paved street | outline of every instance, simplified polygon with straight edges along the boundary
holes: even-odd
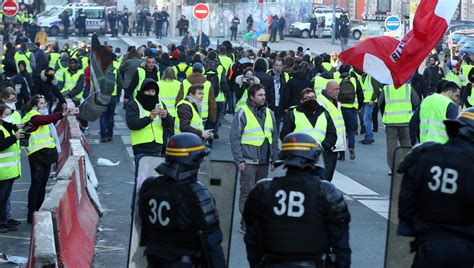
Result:
[[[390,180],[385,153],[385,130],[381,127],[375,135],[376,143],[369,145],[356,145],[357,160],[338,161],[336,178],[334,182],[345,194],[352,217],[350,238],[352,250],[352,267],[383,267],[388,207],[388,199]],[[91,130],[87,137],[91,150],[90,157],[99,181],[98,195],[106,213],[100,220],[95,252],[94,267],[126,267],[130,226],[130,212],[134,167],[129,132],[126,126],[123,105],[119,104],[116,110],[116,119],[113,142],[99,143],[99,121],[90,124]],[[0,235],[0,252],[18,256],[27,257],[29,240],[29,225],[25,224],[27,193],[30,178],[27,160],[23,158],[23,178],[15,183],[12,201],[14,217],[23,221],[18,232]],[[235,228],[232,233],[232,245],[230,259],[231,267],[247,267],[243,235],[238,232],[239,213],[235,210],[234,223]],[[330,39],[317,40],[289,39],[277,44],[269,44],[274,49],[296,49],[297,46],[310,47],[312,51],[338,51],[338,45],[330,46]],[[216,141],[210,159],[232,160],[228,139],[232,117],[227,114],[220,132],[221,139]],[[108,38],[108,43],[114,47],[119,46],[126,52],[127,45],[140,45],[153,38],[125,37],[123,41],[119,38]],[[120,161],[120,165],[112,167],[97,166],[98,157],[109,159],[113,162]],[[177,42],[177,38],[163,40],[164,45],[170,41]],[[355,141],[364,138],[360,134]],[[276,174],[281,174],[283,170],[277,170]],[[212,39],[214,46],[218,40]],[[69,39],[70,43],[74,37]]]

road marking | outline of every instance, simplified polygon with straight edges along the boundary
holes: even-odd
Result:
[[[133,158],[134,156],[133,151],[131,147],[126,147],[126,148],[128,152],[129,156]]]
[[[14,239],[25,240],[29,241],[31,239],[28,237],[24,237],[14,236],[4,235],[0,235],[0,238],[7,238]]]
[[[22,192],[30,190],[28,189],[21,189],[17,190],[13,190],[12,192]]]
[[[122,140],[125,145],[131,145],[131,143],[130,136],[120,136]]]
[[[26,204],[29,202],[26,201],[9,201],[12,203]]]
[[[95,253],[101,253],[105,252],[114,251],[124,250],[126,249],[122,247],[118,247],[106,246],[96,245],[95,249]]]

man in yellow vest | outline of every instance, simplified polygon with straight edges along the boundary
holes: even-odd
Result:
[[[321,95],[318,99],[318,103],[325,108],[328,112],[334,124],[336,130],[337,138],[335,145],[331,149],[326,151],[324,155],[325,159],[325,173],[324,175],[326,180],[331,181],[333,177],[337,162],[337,157],[340,152],[345,152],[347,144],[346,143],[346,130],[341,108],[341,104],[338,100],[338,98],[340,87],[338,82],[332,80],[327,83],[325,90],[323,90]]]
[[[458,115],[459,109],[458,105],[460,98],[460,88],[455,82],[444,82],[440,93],[435,93],[425,98],[422,102],[419,108],[415,112],[410,122],[410,137],[412,145],[416,144],[417,140],[421,143],[432,141],[440,143],[447,143],[448,138],[443,121],[447,119],[456,119]]]
[[[167,142],[164,133],[165,129],[173,128],[174,121],[167,111],[165,105],[159,101],[158,93],[159,89],[156,81],[148,78],[143,81],[141,88],[138,92],[136,98],[130,101],[126,107],[126,122],[128,127],[131,131],[130,137],[132,145],[132,149],[134,154],[135,166],[138,167],[138,163],[141,157],[146,155],[151,156],[158,156],[162,154],[163,145]]]
[[[180,52],[178,57],[178,61],[179,63],[174,66],[174,69],[175,75],[178,81],[183,82],[192,72],[192,66],[190,66],[187,62],[187,54],[184,52]],[[175,54],[177,53],[172,53]]]
[[[278,153],[278,133],[275,118],[272,111],[267,107],[266,102],[265,88],[260,84],[253,84],[248,89],[248,96],[247,104],[235,114],[231,127],[230,138],[231,149],[235,163],[237,164],[240,172],[240,186],[239,209],[242,214],[248,195],[257,181],[267,177],[270,164],[272,164],[272,170],[275,169],[273,165],[277,159]],[[241,233],[246,231],[245,224],[241,220]]]
[[[213,136],[212,129],[206,130],[204,128],[204,124],[203,120],[201,116],[202,110],[202,106],[204,94],[204,86],[201,84],[194,84],[188,88],[186,97],[177,103],[177,112],[178,116],[175,122],[175,134],[186,132],[193,133],[199,136],[204,140],[212,140]]]
[[[114,69],[113,71],[115,78],[114,89],[112,93],[110,102],[107,106],[107,110],[102,113],[100,117],[100,142],[107,142],[113,140],[114,116],[116,104],[120,101],[121,90],[123,85],[123,81],[117,65],[114,65]]]
[[[318,103],[315,90],[310,88],[305,88],[300,95],[300,103],[298,106],[290,108],[284,119],[283,126],[280,136],[282,141],[288,134],[295,132],[295,133],[300,132],[310,135],[314,140],[324,148],[325,152],[331,152],[337,141],[337,133],[332,118],[326,109]],[[337,156],[332,160],[337,161]],[[332,176],[326,179],[331,180]]]
[[[183,82],[181,86],[180,90],[176,99],[176,103],[179,103],[187,94],[190,87],[198,84],[203,85],[203,96],[200,115],[201,115],[205,129],[212,129],[216,122],[217,118],[217,106],[213,88],[210,82],[206,78],[203,74],[204,70],[204,66],[198,62],[193,64],[192,68],[192,72]]]
[[[124,99],[125,104],[130,100],[135,97],[145,79],[148,78],[158,81],[160,80],[160,74],[159,69],[156,63],[156,59],[152,56],[148,56],[145,61],[140,67],[138,67],[128,87],[125,92]]]
[[[407,83],[397,89],[392,85],[388,85],[383,88],[383,92],[380,95],[379,104],[382,115],[382,121],[385,125],[386,134],[387,158],[387,163],[390,170],[389,175],[392,175],[393,159],[393,153],[398,146],[410,146],[409,137],[409,123],[414,111],[415,111],[419,104],[419,97],[415,90],[412,89],[411,85]]]
[[[374,79],[371,75],[364,73],[359,80],[361,84],[363,91],[364,100],[363,111],[363,122],[365,131],[365,135],[363,140],[359,141],[359,143],[364,144],[370,144],[374,142],[374,136],[372,131],[373,129],[372,122],[373,110],[377,104],[377,100],[379,96],[380,92],[380,85],[378,81]]]
[[[23,60],[26,64],[26,71],[32,75],[34,68],[35,70],[36,64],[34,54],[29,51],[28,51],[26,43],[22,43],[20,46],[20,50],[14,53],[15,66],[17,67],[17,71],[19,72],[18,65],[19,62]]]
[[[233,60],[229,57],[227,55],[227,50],[225,46],[220,46],[218,52],[219,50],[219,55],[218,57],[220,62],[225,69],[227,75],[233,63]]]

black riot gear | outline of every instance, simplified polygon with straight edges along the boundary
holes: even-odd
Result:
[[[168,143],[165,152],[165,158],[166,162],[160,165],[156,169],[156,171],[161,174],[167,175],[177,180],[181,180],[197,174],[200,164],[203,160],[210,152],[209,148],[205,147],[201,139],[196,135],[192,133],[182,133],[173,136]]]
[[[277,166],[283,164],[290,166],[297,167],[302,169],[313,166],[318,166],[324,169],[324,165],[322,156],[323,150],[322,146],[317,143],[312,137],[306,134],[302,133],[292,133],[285,137],[282,143],[282,148],[279,154],[279,160],[276,164]]]
[[[449,137],[453,137],[459,134],[474,143],[474,107],[471,107],[460,113],[457,119],[451,120],[445,120],[446,129]]]

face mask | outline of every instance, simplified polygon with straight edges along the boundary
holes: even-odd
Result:
[[[12,110],[16,110],[16,102],[12,102],[10,103],[6,103],[6,106],[10,108]]]
[[[317,102],[315,99],[311,99],[313,100],[304,101],[306,102],[302,103],[302,106],[304,110],[312,112],[316,110],[317,109],[319,104]]]
[[[8,123],[12,123],[13,122],[13,118],[12,115],[10,115],[6,117],[1,120]]]
[[[49,113],[48,109],[46,108],[44,109],[38,109],[38,113],[39,112],[43,115],[48,115]]]

